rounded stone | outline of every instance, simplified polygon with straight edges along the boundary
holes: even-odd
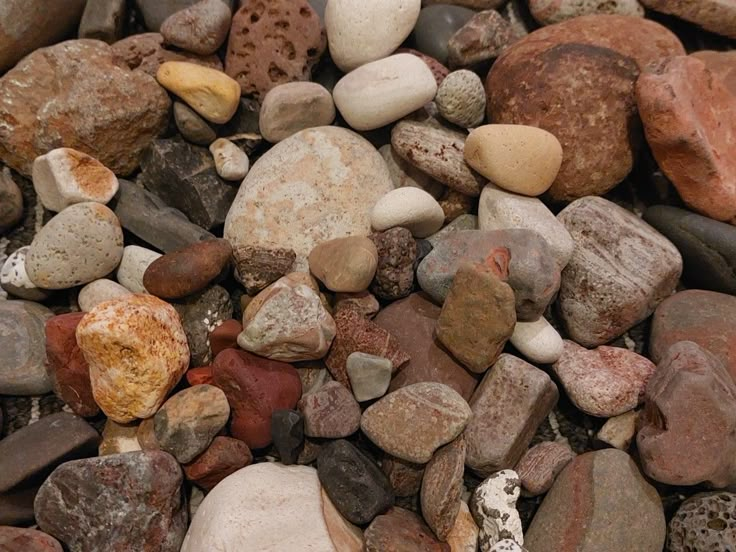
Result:
[[[450,5],[425,6],[420,13],[413,31],[418,50],[437,60],[440,64],[447,64],[448,54],[447,46],[450,39],[476,12],[465,7]]]
[[[235,181],[242,180],[246,175],[249,169],[249,160],[246,153],[234,143],[227,139],[223,138],[219,138],[209,145],[209,150],[213,157],[217,173],[222,178],[229,181]]]
[[[670,521],[669,525],[667,550],[671,552],[686,552],[696,550],[720,550],[732,548],[736,548],[736,527],[733,522],[736,515],[736,494],[724,491],[699,493],[689,498],[682,503]]]
[[[435,99],[438,111],[447,121],[462,127],[469,128],[478,126],[485,119],[486,97],[484,88],[480,77],[471,71],[462,69],[448,74],[439,86]]]
[[[137,245],[129,245],[124,248],[123,256],[116,272],[117,281],[128,290],[132,293],[148,293],[143,282],[144,275],[148,267],[156,260],[162,256],[160,253]]]
[[[217,137],[216,133],[208,123],[186,104],[176,101],[173,108],[175,123],[179,131],[184,138],[192,143],[205,146],[209,146]]]
[[[221,0],[201,0],[189,7],[174,13],[164,20],[159,31],[167,43],[199,55],[207,55],[215,53],[225,40],[230,29],[231,15],[231,9]]]
[[[208,448],[190,463],[182,466],[187,480],[191,481],[199,487],[208,491],[215,487],[220,481],[236,471],[252,463],[253,457],[251,452],[245,443],[237,439],[221,436],[216,436]]]
[[[8,293],[17,297],[31,301],[42,301],[49,295],[46,291],[36,286],[29,278],[25,268],[25,259],[30,246],[25,246],[18,249],[8,256],[0,270],[0,286]]]
[[[371,226],[378,231],[383,231],[398,226],[406,228],[417,238],[423,238],[432,235],[442,227],[444,220],[444,213],[441,207],[433,197],[425,191],[414,187],[402,187],[394,190],[382,197],[375,205],[371,214]]]
[[[509,341],[519,352],[531,362],[541,364],[550,364],[556,362],[563,353],[563,341],[560,335],[555,329],[543,316],[536,321],[530,322],[523,322],[517,321]]]
[[[329,91],[319,84],[310,82],[296,82],[281,84],[271,89],[264,98],[259,114],[259,128],[263,137],[270,142],[276,143],[304,129],[328,125],[332,123],[336,114],[333,99]]]
[[[378,253],[375,245],[369,238],[361,236],[351,236],[343,238],[338,238],[318,244],[310,253],[308,258],[310,270],[329,290],[337,292],[361,292],[367,289],[374,277],[378,263]]]
[[[47,534],[37,530],[6,526],[0,526],[0,550],[8,552],[63,552],[61,545],[56,539]]]
[[[9,168],[4,167],[0,175],[0,234],[2,234],[20,222],[23,216],[23,197],[20,189],[13,179]]]
[[[733,3],[720,0],[679,0],[675,2],[668,0],[641,0],[642,4],[650,9],[675,16],[695,24],[708,31],[727,36],[731,38],[736,38],[736,25],[734,21],[736,17],[736,7]]]
[[[529,0],[529,9],[533,17],[542,25],[549,25],[577,17],[596,14],[612,14],[637,17],[644,17],[644,9],[638,0]]]
[[[336,381],[330,381],[318,389],[304,395],[297,405],[304,418],[304,434],[308,437],[338,439],[350,436],[360,428],[361,409],[356,400],[348,389]]]
[[[107,279],[98,279],[86,285],[81,289],[77,298],[79,306],[82,311],[87,312],[91,310],[100,303],[119,298],[131,295],[131,291],[114,281]]]

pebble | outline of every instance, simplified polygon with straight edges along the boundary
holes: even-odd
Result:
[[[330,125],[335,118],[336,112],[331,93],[320,84],[311,82],[293,82],[278,85],[271,89],[264,97],[259,114],[259,129],[264,138],[270,142],[276,143],[304,129]]]
[[[423,61],[410,54],[396,54],[389,57],[368,63],[352,71],[338,81],[333,91],[335,105],[349,125],[354,129],[363,131],[376,129],[398,120],[423,106],[434,98],[437,90],[436,82],[431,71]]]
[[[230,431],[232,436],[243,441],[252,449],[258,449],[268,446],[271,442],[271,418],[274,411],[284,409],[295,409],[302,392],[302,386],[297,372],[290,364],[261,358],[237,349],[227,349],[216,356],[212,366],[213,384],[224,391],[230,405],[232,417]]]
[[[646,389],[644,410],[638,424],[637,445],[644,472],[655,480],[672,485],[694,485],[706,482],[710,487],[723,488],[736,483],[736,466],[733,460],[736,454],[736,385],[723,364],[716,358],[693,342],[682,341],[671,346],[660,362]]]
[[[459,29],[450,38],[447,45],[448,53],[448,66],[453,69],[471,66],[495,59],[514,41],[513,29],[500,13],[494,10],[486,10],[475,14]]]
[[[78,37],[101,40],[109,44],[111,44],[122,38],[127,12],[126,0],[88,0],[85,7],[79,26]]]
[[[361,422],[361,428],[367,437],[385,452],[404,460],[417,463],[425,463],[429,461],[437,448],[452,441],[463,431],[470,420],[472,413],[470,408],[463,398],[448,386],[437,383],[424,382],[410,385],[388,394],[363,411]]]
[[[736,547],[736,530],[733,524],[733,520],[736,513],[736,494],[719,490],[719,492],[699,493],[689,498],[682,503],[670,521],[668,535],[668,549],[672,552],[686,552],[690,550],[717,550],[722,547],[726,549]]]
[[[51,380],[47,376],[45,365],[47,361],[45,347],[45,322],[54,315],[49,309],[40,304],[21,300],[0,300],[0,348],[3,352],[3,361],[0,365],[0,393],[4,395],[42,395],[52,390]]]
[[[391,361],[382,357],[355,351],[350,354],[346,361],[346,369],[355,399],[360,402],[367,401],[382,397],[386,392],[391,381],[392,369]]]
[[[216,140],[217,136],[215,132],[209,124],[193,110],[188,106],[182,102],[174,101],[173,111],[175,123],[181,135],[187,140],[197,145],[208,146]]]
[[[479,530],[466,503],[461,500],[459,502],[460,509],[454,525],[447,537],[447,542],[450,546],[450,552],[477,552]]]
[[[466,128],[476,127],[482,123],[485,117],[486,97],[482,81],[476,74],[468,70],[457,70],[447,75],[439,86],[435,100],[439,113],[448,121],[459,126]]]
[[[555,329],[543,316],[533,322],[523,322],[517,321],[509,341],[521,354],[531,362],[539,364],[551,364],[557,361],[562,354],[564,345],[561,336]]]
[[[582,0],[559,0],[551,3],[546,0],[530,0],[529,7],[532,16],[542,25],[551,25],[566,20],[581,16],[597,14],[613,14],[625,16],[644,17],[644,9],[638,0]]]
[[[10,552],[16,551],[31,552],[63,552],[61,545],[56,539],[38,530],[4,526],[0,526],[0,549]]]
[[[546,373],[518,358],[504,353],[482,379],[469,402],[473,415],[464,432],[467,448],[466,465],[482,477],[486,477],[497,471],[514,467],[527,449],[538,428],[556,405],[559,394],[556,386]]]
[[[448,43],[451,37],[475,14],[474,10],[459,6],[441,4],[424,7],[421,11],[413,31],[414,37],[418,50],[425,54],[434,58],[441,64],[447,64],[448,56]]]
[[[118,423],[126,423],[139,418],[143,419],[152,416],[163,403],[167,395],[178,382],[188,367],[190,358],[185,334],[177,314],[172,306],[150,295],[133,295],[99,304],[85,315],[76,330],[77,342],[89,366],[93,395],[97,403],[106,415]]]
[[[138,426],[133,424],[119,424],[107,418],[102,433],[103,438],[98,449],[99,456],[104,456],[122,453],[133,452],[142,450],[137,437]]]
[[[395,300],[406,296],[411,293],[414,287],[414,274],[417,255],[417,243],[407,228],[397,227],[381,232],[373,233],[369,237],[375,245],[378,255],[378,262],[375,277],[370,287],[371,291],[379,298],[386,300]]]
[[[597,440],[607,445],[611,446],[620,450],[627,451],[636,434],[636,425],[638,417],[638,411],[632,410],[622,414],[608,419],[598,432],[596,436]]]
[[[489,552],[500,540],[507,539],[513,540],[518,544],[524,544],[524,538],[519,513],[515,507],[520,494],[520,481],[517,473],[509,468],[492,474],[479,485],[472,494],[470,505],[470,510],[479,529],[479,537],[478,541],[480,552]]]
[[[318,389],[304,395],[296,406],[303,415],[304,423],[304,433],[307,437],[318,438],[340,439],[352,435],[360,428],[361,409],[356,400],[348,389],[336,381],[330,381]]]
[[[437,450],[427,465],[423,477],[421,491],[421,511],[424,518],[439,540],[446,541],[456,523],[460,510],[466,448],[463,436]]]
[[[100,303],[132,295],[128,289],[114,281],[105,278],[92,281],[81,288],[77,299],[81,311],[86,312],[90,311]]]
[[[518,475],[521,483],[523,496],[538,496],[547,492],[552,486],[559,473],[572,461],[575,455],[567,442],[549,441],[544,441],[532,447],[526,451],[514,468]]]
[[[149,293],[144,284],[144,276],[147,269],[151,264],[162,256],[160,253],[137,245],[129,245],[124,248],[122,258],[116,272],[116,277],[119,283],[132,293]]]
[[[209,337],[212,328],[221,321],[230,319],[233,314],[233,304],[230,296],[224,288],[215,285],[207,288],[203,291],[171,303],[177,312],[187,338],[191,362],[195,366],[201,366],[210,362],[214,356],[211,351]]]
[[[334,62],[343,72],[347,73],[363,65],[386,57],[399,47],[409,35],[414,27],[421,9],[421,0],[409,0],[398,4],[392,0],[378,0],[368,3],[357,0],[337,0],[327,4],[324,20],[328,38],[331,57]]]
[[[391,144],[386,144],[378,149],[387,165],[394,188],[413,187],[421,189],[430,194],[433,198],[438,199],[444,195],[445,191],[445,187],[425,173],[419,170],[397,154],[393,149]]]
[[[167,61],[186,61],[221,71],[223,67],[222,63],[217,55],[200,56],[181,50],[170,50],[165,48],[163,36],[157,32],[148,32],[150,33],[135,34],[127,37],[113,44],[111,48],[121,64],[133,70],[139,70],[155,78],[159,67]]]
[[[145,25],[149,30],[158,31],[161,26],[166,19],[175,13],[196,4],[199,0],[135,0],[135,3],[143,18]],[[233,0],[221,0],[228,8],[232,8],[233,4]]]
[[[570,261],[563,272],[558,301],[559,310],[571,339],[586,347],[593,347],[609,342],[649,316],[660,302],[673,293],[682,270],[682,259],[674,245],[632,213],[603,198],[587,197],[573,202],[558,214],[558,220],[563,223],[575,242],[575,249]]]
[[[381,231],[398,226],[406,228],[417,238],[422,238],[432,235],[442,227],[445,218],[442,209],[435,199],[426,191],[413,187],[402,187],[391,191],[380,199],[375,205],[371,214],[371,225],[376,230]]]
[[[614,449],[606,449],[580,455],[570,462],[558,477],[539,508],[525,535],[525,545],[529,552],[544,552],[563,549],[565,545],[581,552],[614,552],[622,550],[635,550],[643,552],[660,552],[664,547],[666,528],[661,499],[654,488],[643,478],[633,460],[624,452]]]
[[[394,551],[451,552],[449,546],[436,539],[431,530],[424,522],[421,517],[408,510],[398,507],[393,507],[384,514],[377,516],[365,531],[365,552]]]
[[[222,436],[216,436],[206,450],[191,462],[182,466],[186,479],[192,482],[199,487],[207,491],[211,490],[221,481],[233,473],[252,463],[253,457],[246,444],[238,439]]]
[[[129,550],[157,549],[164,551],[178,550],[186,531],[188,515],[181,491],[182,477],[181,469],[172,456],[160,451],[142,451],[71,461],[57,467],[41,487],[35,501],[35,514],[39,527],[59,540],[70,549],[84,551],[96,550],[110,545]]]
[[[0,236],[18,224],[21,220],[23,216],[23,207],[24,203],[21,191],[19,187],[14,180],[11,171],[5,166],[0,173]]]
[[[297,254],[291,248],[270,248],[245,245],[233,247],[233,258],[235,266],[235,278],[244,285],[248,294],[254,295],[292,271]]]
[[[379,259],[376,247],[371,239],[363,236],[349,236],[334,239],[320,243],[311,251],[308,257],[310,271],[317,278],[331,291],[353,293],[365,291],[369,286],[375,275]]]
[[[249,169],[249,161],[246,153],[231,141],[224,138],[219,138],[210,144],[209,149],[213,156],[217,172],[220,177],[229,181],[235,181],[242,180],[246,175]],[[221,0],[212,0],[218,2]]]
[[[421,488],[423,478],[426,465],[411,463],[389,455],[384,454],[381,461],[381,468],[386,475],[396,496],[399,497],[413,497],[418,494]]]
[[[42,301],[47,298],[48,292],[38,287],[32,282],[27,273],[25,266],[25,260],[30,246],[24,246],[16,250],[7,257],[0,270],[0,287],[8,293],[22,299],[33,301]]]
[[[736,24],[733,19],[736,15],[736,7],[728,3],[724,3],[717,0],[685,0],[675,3],[659,0],[640,0],[645,7],[663,13],[672,15],[698,25],[706,30],[732,38],[736,38]]]
[[[221,0],[201,0],[189,7],[174,13],[164,20],[160,27],[160,31],[166,43],[196,54],[207,55],[215,53],[224,42],[230,29],[231,17],[231,9]]]
[[[281,463],[285,465],[289,465],[297,463],[299,455],[303,448],[304,444],[304,418],[298,410],[280,409],[272,412],[271,429],[273,444],[279,456]]]

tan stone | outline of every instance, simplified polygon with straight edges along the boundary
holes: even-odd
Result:
[[[331,290],[337,292],[358,292],[366,290],[374,277],[378,261],[378,255],[375,245],[369,238],[361,236],[351,236],[343,238],[338,238],[319,244],[313,249],[308,258],[311,272]]]
[[[102,434],[102,440],[99,446],[99,455],[101,456],[131,452],[142,450],[141,446],[137,438],[137,433],[139,425],[135,423],[129,424],[119,424],[108,418],[105,424]]]
[[[597,433],[596,438],[600,441],[620,450],[627,451],[636,433],[636,424],[638,416],[638,412],[634,410],[630,411],[608,419],[601,429]]]
[[[447,542],[450,546],[450,552],[477,552],[479,530],[466,503],[461,501],[459,511],[453,527],[447,537]]]
[[[276,143],[303,129],[330,125],[334,119],[336,114],[334,103],[330,92],[318,83],[306,82],[293,82],[279,85],[271,89],[264,98],[259,114],[259,128],[263,137],[270,142]]]
[[[363,552],[363,537],[361,529],[345,519],[336,508],[323,488],[321,490],[323,516],[332,542],[338,552]]]

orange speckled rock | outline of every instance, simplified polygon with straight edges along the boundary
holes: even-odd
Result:
[[[157,298],[149,295],[132,295],[99,304],[84,317],[77,328],[77,341],[89,365],[93,396],[100,407],[108,417],[119,423],[126,423],[136,419],[150,417],[156,412],[189,366],[189,352],[186,336],[178,315],[172,306]]]

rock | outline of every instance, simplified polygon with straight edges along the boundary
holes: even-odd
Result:
[[[274,410],[272,414],[271,427],[272,438],[274,447],[277,451],[282,464],[289,465],[297,463],[301,451],[304,444],[304,418],[301,413],[295,410],[282,409],[280,410]]]
[[[209,149],[213,156],[217,172],[220,177],[226,180],[233,181],[242,180],[246,175],[249,169],[249,161],[245,152],[232,142],[221,137],[210,144]],[[212,1],[218,2],[221,0],[213,0]]]
[[[577,17],[598,14],[611,14],[636,17],[644,17],[644,9],[638,0],[589,0],[578,1],[562,0],[554,2],[549,2],[545,0],[530,0],[529,7],[532,16],[542,25],[549,25]]]
[[[104,456],[122,453],[133,452],[142,450],[137,437],[138,426],[133,424],[119,424],[107,418],[102,434],[103,439],[99,446],[99,456]]]
[[[362,402],[382,397],[386,392],[391,381],[392,365],[391,361],[385,358],[360,352],[353,352],[348,357],[346,363],[346,369],[355,399]]]
[[[331,291],[340,292],[361,292],[367,289],[374,277],[379,258],[376,246],[369,238],[361,236],[351,236],[329,240],[319,244],[311,251],[308,257],[310,271]]]
[[[141,450],[160,450],[160,447],[156,439],[155,432],[155,417],[151,417],[141,421],[137,428],[136,437],[140,446]]]
[[[336,113],[332,97],[329,91],[319,84],[310,82],[294,82],[277,85],[265,95],[259,114],[259,128],[264,138],[270,142],[276,143],[304,129],[329,125],[333,122]]]
[[[672,345],[660,362],[646,389],[645,407],[640,417],[637,444],[644,472],[657,481],[675,485],[695,485],[704,482],[715,488],[723,488],[736,483],[736,466],[734,462],[736,441],[732,436],[736,422],[736,386],[724,366],[716,357],[692,342],[683,341]]]
[[[406,296],[412,292],[414,285],[414,267],[417,251],[417,244],[408,229],[399,227],[390,229],[384,232],[373,233],[369,236],[375,245],[378,255],[378,262],[375,277],[370,289],[377,297],[387,300],[395,300]]]
[[[100,438],[97,432],[81,418],[65,411],[41,417],[37,422],[21,428],[0,441],[0,518],[0,524],[7,525],[29,524],[33,522],[33,501],[38,488],[52,471],[65,461],[96,455]]]
[[[6,395],[39,395],[47,393],[52,390],[52,384],[46,372],[45,365],[47,361],[45,346],[45,322],[54,315],[48,308],[36,303],[19,300],[0,300],[0,348],[3,352],[3,361],[0,365],[0,393]]]
[[[287,409],[294,409],[301,395],[302,388],[298,373],[290,364],[261,358],[241,350],[225,349],[215,359],[212,366],[213,384],[225,391],[232,413],[232,419],[230,430],[232,436],[243,441],[252,449],[263,448],[271,443],[271,417],[274,410]]]
[[[394,504],[394,496],[389,483],[382,471],[373,461],[347,441],[341,439],[329,443],[321,449],[317,462],[317,469],[320,482],[338,511],[350,522],[361,525],[369,523],[379,514],[384,512]]]
[[[171,306],[157,298],[147,295],[132,295],[103,303],[88,312],[79,324],[76,331],[78,345],[89,365],[93,396],[100,407],[108,417],[119,423],[124,423],[152,416],[163,403],[166,397],[187,369],[190,359],[185,334],[176,311]]]
[[[732,21],[736,15],[736,8],[728,3],[723,3],[716,0],[684,0],[674,3],[661,0],[641,0],[642,4],[646,7],[659,12],[670,14],[695,24],[709,31],[736,39],[736,24]]]
[[[607,449],[581,455],[574,459],[560,474],[538,510],[525,536],[525,545],[530,552],[557,550],[562,546],[571,546],[582,552],[625,550],[636,550],[644,552],[657,552],[662,550],[665,540],[665,520],[660,499],[654,488],[645,481],[634,462],[626,453],[613,449]],[[573,524],[568,523],[572,518],[579,521]],[[585,498],[580,500],[573,497]]]
[[[568,463],[574,458],[575,454],[566,442],[544,441],[528,449],[520,459],[515,468],[522,486],[522,495],[527,496],[538,496],[547,492],[552,486],[557,476]]]
[[[233,16],[225,63],[226,72],[240,84],[243,95],[252,96],[261,101],[269,90],[277,85],[289,82],[310,80],[312,68],[320,58],[326,47],[326,38],[319,19],[306,0],[277,0],[269,2],[268,11],[262,3],[244,4]]]
[[[223,322],[210,332],[209,337],[211,352],[213,358],[223,350],[237,348],[237,337],[242,331],[242,325],[238,320],[230,319]]]
[[[543,316],[533,322],[516,322],[514,329],[509,341],[522,355],[532,362],[540,364],[550,364],[556,362],[562,354],[564,345],[561,336],[555,329]]]
[[[190,352],[191,362],[194,366],[208,364],[214,356],[210,348],[209,336],[211,331],[221,322],[230,319],[233,314],[233,308],[232,301],[227,291],[220,286],[214,285],[207,288],[203,291],[178,302],[172,304],[179,316],[186,336]]]
[[[172,14],[161,24],[160,31],[166,43],[200,55],[207,55],[215,53],[224,42],[230,29],[231,15],[231,9],[220,0],[201,0],[187,8]]]
[[[461,230],[477,230],[479,227],[479,220],[477,215],[464,214],[446,225],[443,229],[426,239],[433,247],[450,233]]]
[[[476,13],[459,29],[451,36],[447,44],[448,54],[448,63],[451,68],[466,67],[489,61],[498,57],[515,39],[512,28],[508,22],[496,10],[489,10]]]
[[[99,412],[99,408],[93,397],[90,379],[89,367],[77,343],[76,336],[76,329],[85,312],[63,314],[51,317],[46,321],[45,330],[45,341],[47,362],[46,370],[53,387],[54,393],[68,405],[72,411],[80,416],[87,417],[96,416]]]
[[[441,541],[446,541],[454,526],[460,510],[466,448],[464,439],[460,437],[451,443],[437,450],[427,465],[422,482],[421,495],[421,510],[424,518],[435,534]]]
[[[383,397],[364,411],[361,421],[361,428],[368,438],[384,451],[401,459],[417,463],[427,463],[437,448],[455,439],[463,430],[470,420],[471,411],[464,399],[448,386],[442,384],[426,382],[406,386]]]
[[[323,512],[330,536],[336,549],[348,552],[363,552],[363,534],[362,530],[345,519],[336,508],[323,488],[322,487],[321,493],[323,504]]]
[[[684,56],[663,62],[643,73],[636,86],[637,101],[647,139],[658,165],[675,186],[679,194],[687,205],[705,216],[732,224],[736,223],[736,187],[733,183],[736,166],[726,158],[721,158],[718,152],[735,148],[736,138],[724,129],[736,123],[736,116],[729,111],[736,103],[736,98],[719,78],[713,79],[704,62],[695,58]],[[699,129],[696,134],[689,131],[695,125]],[[693,87],[692,82],[699,82],[701,86]]]
[[[0,234],[3,234],[20,222],[23,216],[23,199],[20,188],[15,182],[9,169],[5,166],[0,174]]]
[[[432,72],[438,87],[440,86],[442,82],[449,72],[447,68],[434,58],[411,48],[398,48],[395,53],[408,53],[420,58],[425,62]]]
[[[445,222],[450,222],[463,215],[468,214],[474,209],[474,198],[464,195],[457,191],[449,189],[444,196],[444,197],[438,201],[445,215]]]
[[[413,0],[398,4],[390,0],[379,0],[369,3],[358,0],[340,0],[333,2],[328,2],[324,16],[325,25],[329,41],[329,47],[332,60],[343,72],[347,73],[367,63],[385,58],[400,46],[412,31],[419,15],[421,6],[421,0]]]
[[[88,0],[85,7],[79,26],[78,35],[79,38],[97,39],[111,44],[122,38],[127,13],[125,0]]]
[[[448,43],[451,37],[476,13],[468,8],[452,5],[443,4],[428,6],[421,10],[414,29],[414,37],[418,50],[434,58],[441,64],[447,64],[448,56]]]
[[[511,539],[501,539],[494,545],[490,548],[490,552],[527,552],[527,549],[519,545],[515,540]]]
[[[48,292],[38,287],[32,282],[27,273],[25,266],[25,260],[30,246],[24,246],[16,250],[7,257],[0,270],[0,286],[8,293],[17,297],[31,301],[42,301],[47,298]]]
[[[735,67],[736,58],[733,51],[727,51],[723,52],[708,50],[702,50],[691,53],[691,56],[703,61],[708,69],[714,74],[721,78],[726,87],[734,94],[736,94],[736,74]]]
[[[128,296],[132,294],[128,289],[114,281],[107,279],[98,279],[84,286],[80,291],[77,299],[81,311],[87,312],[93,309],[94,307],[103,302]]]
[[[4,527],[0,526],[0,545],[1,549],[11,552],[15,551],[34,552],[63,552],[61,545],[56,539],[38,530],[13,527]]]
[[[391,144],[395,151],[403,158],[419,169],[450,188],[463,194],[475,197],[479,195],[485,181],[466,164],[463,155],[465,136],[461,133],[440,127],[431,126],[427,124],[407,120],[400,122],[393,127],[391,134]]]
[[[668,540],[668,550],[675,552],[685,552],[689,549],[694,550],[718,549],[720,547],[736,547],[736,531],[734,531],[732,519],[735,513],[734,503],[736,496],[732,493],[721,491],[722,492],[699,493],[689,498],[683,502],[669,523]]]
[[[445,187],[425,173],[421,171],[402,158],[395,152],[390,144],[386,144],[378,149],[387,165],[394,188],[411,187],[419,188],[429,193],[433,198],[438,199],[444,195],[445,191]]]
[[[186,531],[187,513],[182,500],[181,487],[182,479],[181,470],[172,456],[159,451],[129,453],[68,462],[56,469],[41,487],[35,501],[36,517],[40,528],[57,538],[71,549],[89,551],[112,545],[128,549],[172,551],[178,550]],[[78,527],[86,527],[86,531],[79,531]]]
[[[253,458],[250,451],[245,443],[237,439],[217,435],[206,450],[191,462],[182,467],[186,478],[205,490],[209,491],[228,476],[251,463]]]
[[[335,105],[350,126],[357,130],[373,130],[394,122],[422,107],[434,98],[437,90],[436,82],[428,66],[415,56],[408,54],[396,54],[392,56],[368,63],[349,73],[336,84],[333,93]]]
[[[218,238],[195,243],[177,251],[171,252],[162,256],[158,255],[156,259],[149,263],[143,275],[142,282],[145,290],[154,295],[168,299],[178,299],[192,294],[202,290],[223,271],[230,261],[231,247],[226,240]]]
[[[411,463],[389,455],[384,454],[381,463],[381,468],[386,475],[397,497],[413,497],[419,493],[421,486],[426,465]]]
[[[358,293],[335,293],[334,302],[333,313],[344,308],[350,308],[355,310],[366,318],[370,319],[374,317],[379,310],[379,304],[376,298],[370,293],[366,291]]]
[[[539,426],[555,406],[559,395],[557,388],[547,374],[522,360],[507,354],[502,354],[491,370],[487,372],[469,402],[473,415],[464,433],[467,446],[466,465],[484,478],[497,471],[513,468],[525,452]]]
[[[185,104],[181,102],[175,101],[173,110],[175,123],[181,135],[188,141],[198,145],[208,146],[216,140],[217,136],[215,132],[209,124],[193,110]]]
[[[340,439],[351,435],[359,429],[360,425],[361,412],[360,407],[349,390],[336,381],[331,381],[318,389],[304,395],[299,402],[297,406],[304,419],[304,434],[309,437],[318,438]]]
[[[516,472],[510,469],[506,469],[492,474],[475,489],[471,498],[470,509],[474,519],[479,529],[479,548],[481,552],[490,552],[497,543],[504,539],[510,539],[521,545],[524,541],[519,513],[515,507],[520,494],[520,481]]]
[[[447,75],[439,86],[435,100],[439,113],[449,122],[465,128],[475,127],[482,123],[485,117],[486,99],[483,83],[477,75],[471,71],[465,70],[458,70]]]
[[[90,155],[117,174],[125,175],[134,171],[138,165],[141,152],[166,126],[170,102],[163,90],[147,75],[116,66],[113,51],[101,41],[73,40],[35,51],[0,79],[0,118],[8,122],[0,134],[0,159],[12,168],[30,176],[33,159],[54,148],[69,147]],[[94,109],[89,109],[88,99],[97,98]]]
[[[129,245],[124,248],[122,258],[116,272],[116,277],[119,283],[132,293],[148,293],[144,281],[144,276],[147,269],[152,263],[161,257],[161,254],[153,250],[135,245]]]
[[[158,31],[161,26],[166,19],[175,13],[190,7],[198,2],[198,0],[135,0],[136,6],[143,17],[145,25],[149,30]],[[228,8],[232,8],[233,4],[233,0],[221,0]]]
[[[205,56],[200,56],[180,50],[176,51],[165,49],[163,36],[157,32],[131,35],[113,44],[112,49],[117,59],[118,64],[132,70],[140,70],[155,78],[158,70],[163,63],[170,61],[184,61],[197,64],[221,71],[224,67],[217,55]]]
[[[376,517],[365,532],[365,552],[394,552],[403,551],[450,552],[450,546],[437,540],[428,526],[423,522],[422,518],[410,511],[399,507],[393,507],[385,514]]]
[[[632,410],[622,414],[608,419],[601,429],[597,433],[596,438],[598,441],[624,451],[628,449],[636,433],[636,424],[638,416],[638,411]]]
[[[381,231],[398,226],[404,227],[411,231],[412,236],[422,238],[431,235],[441,228],[445,218],[442,209],[435,199],[427,192],[418,188],[410,187],[404,187],[393,190],[381,198],[375,205],[371,214],[371,224],[374,229]]]
[[[293,270],[305,270],[307,266],[306,258],[317,243],[348,235],[368,235],[370,231],[370,213],[377,200],[393,188],[385,163],[375,149],[365,140],[349,130],[335,127],[320,127],[301,131],[275,145],[253,165],[230,209],[225,225],[224,236],[236,249],[242,246],[257,246],[269,249],[279,248],[293,249],[297,256]]]
[[[461,500],[459,501],[460,509],[454,525],[447,537],[447,542],[450,546],[451,552],[476,552],[478,539],[479,530],[466,503]]]

